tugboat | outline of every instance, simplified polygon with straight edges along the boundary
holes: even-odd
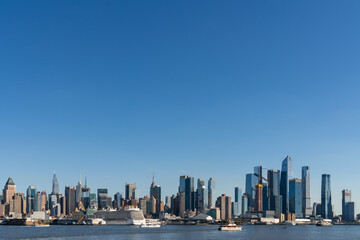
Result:
[[[242,227],[241,226],[237,226],[235,223],[231,222],[229,224],[221,226],[217,229],[220,231],[241,231],[242,229]]]

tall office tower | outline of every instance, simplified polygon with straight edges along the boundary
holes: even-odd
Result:
[[[302,181],[301,179],[302,185],[302,209],[303,217],[310,217],[312,213],[311,201],[310,196],[310,171],[309,166],[303,166],[302,169]]]
[[[12,178],[13,177],[9,177],[4,187],[3,192],[3,204],[10,204],[10,202],[15,194],[16,194],[16,186]]]
[[[118,191],[114,196],[114,208],[120,208],[121,206],[121,202],[122,196]]]
[[[61,209],[55,210],[55,209],[58,205],[57,206],[58,202],[58,194],[51,194],[53,193],[49,194],[48,199],[48,205],[50,212],[51,216],[58,216],[59,213]]]
[[[66,215],[72,215],[74,213],[76,206],[76,187],[72,187],[68,186],[70,187],[65,187],[65,191],[66,207]]]
[[[354,202],[351,202],[351,191],[347,189],[344,189],[342,192],[342,217],[344,222],[350,222],[354,221]]]
[[[81,182],[82,181],[79,181],[77,186],[76,187],[76,206],[80,201],[81,203],[82,190],[83,186]]]
[[[85,186],[82,188],[81,193],[81,200],[83,204],[85,209],[88,209],[90,206],[90,194],[91,190],[87,185],[87,178],[85,178]]]
[[[235,187],[235,200],[233,204],[233,216],[235,217],[239,217],[242,213],[242,188],[240,187]]]
[[[215,207],[215,194],[216,196],[215,188],[215,178],[210,178],[208,181],[208,208],[212,208]]]
[[[223,194],[217,198],[215,206],[219,208],[220,210],[220,218],[221,220],[225,220],[227,219],[226,216],[226,196],[227,195]]]
[[[258,212],[262,212],[263,210],[263,199],[262,201],[263,194],[262,190],[263,186],[261,184],[257,184],[255,187],[255,211]]]
[[[194,178],[192,177],[187,177],[185,183],[185,210],[189,210],[194,211],[195,209],[195,195],[194,182]]]
[[[26,201],[24,197],[24,193],[15,193],[15,194],[10,202],[9,207],[9,212],[12,212],[18,214],[24,214],[26,211]]]
[[[39,192],[36,192],[35,196],[34,205],[34,211],[41,211],[41,192],[37,191]]]
[[[165,199],[165,206],[169,209],[170,209],[172,205],[171,204],[171,197],[170,196],[166,196]]]
[[[133,189],[136,189],[136,184],[134,183],[135,184],[130,183],[126,183],[125,186],[125,199],[128,200],[132,198],[133,196]]]
[[[30,212],[35,211],[35,199],[36,189],[34,185],[30,185],[27,190],[27,194],[26,199],[27,202],[26,207],[26,213],[32,213]]]
[[[111,207],[112,203],[111,196],[108,196],[108,189],[99,189],[97,190],[98,198],[98,209],[106,209]]]
[[[313,206],[312,215],[315,216],[317,215],[317,211],[316,213],[317,210],[317,207],[319,203],[315,202],[314,201]]]
[[[249,205],[248,203],[249,199],[248,201],[249,198],[247,194],[245,192],[242,197],[242,212],[240,213],[244,214],[248,212],[249,211],[248,209]]]
[[[132,194],[131,199],[134,200],[138,200],[140,196],[140,193],[138,188],[134,188],[133,190],[132,188]]]
[[[291,158],[288,155],[282,162],[281,176],[280,185],[280,195],[282,195],[282,199],[283,205],[282,209],[283,213],[289,213],[289,180],[294,178],[293,162]]]
[[[153,175],[153,180],[150,189],[150,198],[154,197],[156,200],[156,209],[155,213],[158,214],[160,213],[161,205],[161,188],[160,186],[155,184],[155,179]]]
[[[61,210],[60,213],[62,215],[66,215],[66,197],[64,196],[59,195],[59,201]]]
[[[52,191],[51,194],[57,194],[61,193],[59,191],[59,185],[55,172],[53,175],[52,187]]]
[[[180,193],[185,192],[186,179],[189,177],[185,175],[184,176],[180,176],[179,183],[179,190],[178,192]]]
[[[280,171],[278,170],[268,170],[268,187],[269,205],[269,210],[273,210],[277,214],[278,214],[282,212],[277,212],[275,211],[276,207],[275,201],[279,201],[280,189]],[[278,206],[277,206],[278,209],[280,207]]]
[[[332,219],[333,217],[332,201],[331,196],[331,195],[330,174],[323,174],[322,176],[321,195],[321,214],[323,218],[328,219]]]
[[[197,191],[197,210],[201,212],[202,213],[204,213],[205,209],[209,208],[208,207],[208,190],[205,185],[199,185]]]
[[[290,179],[289,184],[289,212],[291,213],[295,213],[296,218],[301,218],[303,217],[302,210],[302,184],[300,179],[294,178],[296,179]]]
[[[248,173],[250,174],[246,174],[246,181],[245,192],[248,196],[248,209],[249,211],[253,211],[255,206],[255,179],[256,179],[254,174],[252,173]]]
[[[230,196],[226,196],[225,201],[225,217],[228,221],[228,219],[232,219],[232,201]]]
[[[262,199],[263,207],[262,205],[263,211],[264,211],[268,210],[269,206],[268,193],[269,193],[268,188],[268,178],[267,180],[268,174],[268,170],[266,167],[260,166],[256,166],[255,168],[254,166],[255,184],[261,184],[262,186],[262,195],[263,193]]]

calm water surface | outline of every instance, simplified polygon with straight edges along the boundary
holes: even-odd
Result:
[[[282,240],[329,239],[340,239],[344,240],[351,239],[360,239],[360,225],[356,226],[349,225],[345,226],[320,227],[312,226],[244,226],[242,232],[226,232],[218,231],[216,226],[163,226],[158,229],[148,229],[131,226],[112,226],[53,226],[41,228],[37,227],[15,226],[0,226],[0,239],[109,239],[113,239],[120,240],[124,239],[131,240],[148,240],[169,239],[180,240],[223,239],[253,239],[257,240],[272,239]]]

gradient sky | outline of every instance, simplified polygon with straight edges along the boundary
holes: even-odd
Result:
[[[180,175],[184,174],[205,179],[216,177],[218,196],[222,193],[233,195],[235,185],[244,187],[246,173],[251,172],[256,164],[280,170],[282,160],[288,155],[293,159],[296,177],[301,177],[301,166],[310,165],[312,201],[320,202],[320,188],[321,174],[330,173],[336,213],[341,211],[341,189],[346,188],[353,190],[353,198],[359,211],[360,195],[357,179],[359,170],[360,142],[360,66],[360,1],[178,1],[0,1],[0,143],[1,181],[5,184],[8,176],[12,176],[20,192],[24,192],[29,184],[34,184],[40,190],[51,191],[52,173],[56,171],[62,192],[66,185],[75,185],[81,176],[87,176],[90,188],[108,187],[111,194],[124,191],[124,182],[136,182],[142,195],[148,194],[153,172],[163,189],[163,196],[176,193]]]

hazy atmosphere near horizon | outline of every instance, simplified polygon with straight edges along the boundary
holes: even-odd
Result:
[[[211,176],[216,179],[216,194],[234,195],[234,187],[245,187],[245,174],[253,171],[254,166],[262,165],[272,169],[281,169],[281,161],[288,155],[293,159],[295,176],[301,178],[301,166],[310,165],[311,183],[311,202],[320,202],[321,174],[331,174],[331,191],[336,214],[341,214],[341,189],[351,188],[357,214],[360,209],[360,193],[356,179],[359,171],[360,143],[360,66],[360,1],[163,1],[0,1],[0,160],[1,166],[0,189],[11,175],[20,193],[32,183],[40,190],[51,191],[52,175],[56,171],[62,193],[66,186],[75,186],[81,177],[83,182],[86,176],[90,189],[107,187],[111,195],[124,191],[125,182],[136,182],[141,196],[148,195],[153,173],[165,196],[177,194],[180,174],[208,180]]]

